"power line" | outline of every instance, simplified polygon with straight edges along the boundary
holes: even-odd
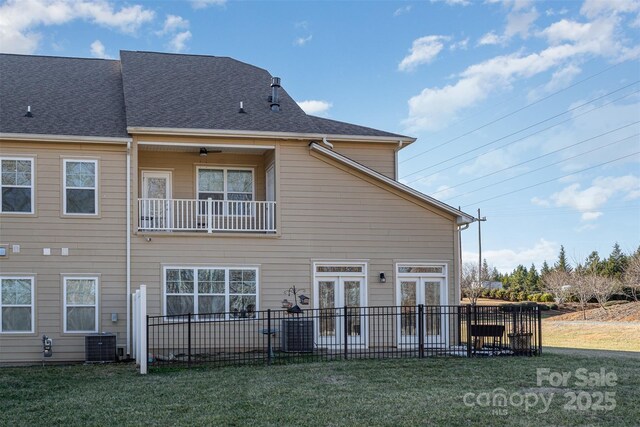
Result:
[[[451,186],[449,186],[441,190],[431,193],[432,196],[441,192],[447,191],[453,188],[488,177],[525,164],[555,154],[559,152],[596,139],[600,137],[617,131],[624,128],[640,123],[640,121],[637,121],[624,126],[604,133],[581,141],[563,148],[555,150],[550,152],[522,162],[493,172],[482,176],[476,177],[470,180]],[[636,134],[593,149],[585,152],[542,167],[507,179],[513,179],[526,174],[575,158],[606,147],[621,142],[639,135],[637,132]],[[456,196],[459,197],[487,187],[481,187],[481,188]]]
[[[401,164],[409,160],[411,160],[464,137],[504,119],[524,110],[530,107],[553,97],[554,96],[581,84],[606,72],[621,65],[623,63],[618,63],[588,77],[562,89],[552,93],[538,100],[524,106],[516,110],[498,118],[479,127],[444,142],[436,146],[400,161]]]
[[[636,90],[592,109],[578,114],[568,119],[559,122],[498,147],[485,152],[479,155],[462,161],[438,170],[428,175],[416,178],[405,183],[409,184],[414,182],[434,175],[438,173],[459,165],[463,164],[470,160],[477,158],[485,154],[504,148],[517,142],[521,141],[567,122],[573,121],[577,118],[590,113],[639,92],[640,90]],[[607,94],[560,114],[537,123],[505,136],[499,138],[477,147],[416,171],[402,177],[403,178],[422,172],[431,168],[461,157],[465,155],[486,147],[537,125],[553,119],[561,115],[565,114],[589,104],[620,90],[625,89],[623,88]]]
[[[590,170],[608,164],[639,154],[640,152],[635,152],[628,155],[624,156],[586,168],[558,177],[521,188],[505,193],[464,206],[462,208],[474,205],[499,198],[525,190],[554,181],[566,177]]]

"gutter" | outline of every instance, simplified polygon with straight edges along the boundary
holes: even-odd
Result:
[[[126,218],[126,292],[126,351],[127,355],[131,355],[130,349],[131,345],[131,338],[130,334],[131,326],[131,206],[131,140],[127,140],[126,167]]]
[[[9,133],[0,133],[0,140],[13,140],[37,142],[59,142],[91,143],[114,144],[128,144],[131,140],[130,138],[108,137],[89,136],[69,135],[37,134]]]
[[[131,134],[167,135],[184,136],[200,136],[234,138],[258,138],[281,139],[297,139],[302,140],[330,138],[335,141],[351,142],[355,141],[362,142],[378,142],[396,144],[401,141],[405,144],[409,144],[417,140],[415,138],[396,136],[345,135],[341,134],[333,135],[329,135],[325,133],[305,133],[243,130],[213,129],[170,128],[152,127],[141,127],[131,126],[127,128],[127,132]]]

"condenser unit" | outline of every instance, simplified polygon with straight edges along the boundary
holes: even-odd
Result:
[[[93,334],[85,336],[85,362],[112,362],[116,361],[116,335],[111,333],[104,333],[102,334]]]
[[[313,321],[310,319],[283,319],[281,325],[281,350],[285,352],[313,352],[314,342]]]

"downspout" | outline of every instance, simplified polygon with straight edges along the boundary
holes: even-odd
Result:
[[[126,217],[126,299],[126,352],[130,357],[131,353],[130,351],[131,341],[130,333],[131,327],[131,139],[127,143],[126,166]]]
[[[394,150],[394,180],[398,181],[399,175],[399,170],[398,172],[399,165],[398,158],[399,150],[403,147],[404,143],[402,140],[398,141],[398,145]]]
[[[461,300],[461,292],[462,270],[462,240],[461,236],[462,236],[461,232],[469,228],[470,224],[471,223],[467,223],[457,227],[458,241],[458,261],[457,276],[458,286],[456,286],[457,292],[457,303],[455,304],[460,304]]]

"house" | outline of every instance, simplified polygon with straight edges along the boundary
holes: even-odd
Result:
[[[309,295],[311,307],[431,304],[456,304],[459,300],[460,248],[459,233],[474,217],[397,182],[397,152],[413,142],[414,138],[305,114],[284,89],[279,79],[260,68],[225,57],[122,51],[118,60],[0,54],[0,154],[2,169],[0,228],[0,363],[42,360],[42,335],[53,339],[53,361],[85,360],[84,336],[101,331],[114,333],[123,354],[131,354],[131,292],[141,284],[147,284],[149,314],[218,313],[227,317],[280,306],[284,291],[294,285]]]

